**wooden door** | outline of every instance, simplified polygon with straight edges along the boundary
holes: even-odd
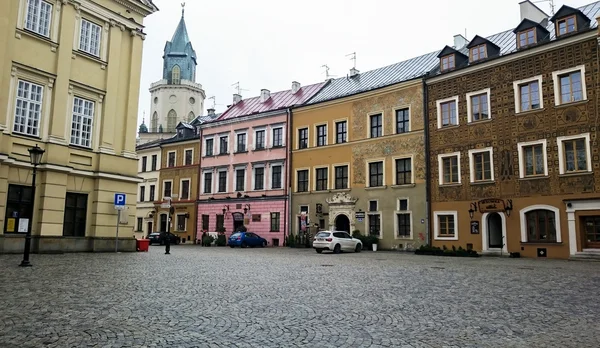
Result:
[[[583,242],[585,248],[600,248],[600,216],[588,216],[582,218],[582,226],[584,237],[584,244]]]

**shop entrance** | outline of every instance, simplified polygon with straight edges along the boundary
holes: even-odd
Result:
[[[584,234],[584,242],[585,248],[596,249],[600,249],[600,216],[587,216],[582,218],[581,224]]]

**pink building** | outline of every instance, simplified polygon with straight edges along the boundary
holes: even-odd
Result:
[[[296,82],[292,82],[292,89],[271,94],[268,90],[262,90],[259,97],[242,100],[240,95],[234,95],[233,105],[216,120],[201,125],[201,162],[198,208],[198,231],[217,232],[224,228],[228,237],[242,226],[266,239],[271,246],[283,246],[289,223],[289,213],[288,129],[289,113],[292,106],[303,104],[321,89],[325,83],[321,83],[302,87]]]

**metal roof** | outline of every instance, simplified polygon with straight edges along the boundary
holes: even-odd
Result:
[[[439,64],[439,60],[437,56],[440,51],[436,51],[418,57],[409,59],[402,62],[362,73],[351,77],[346,77],[338,78],[333,80],[310,100],[307,105],[313,104],[356,94],[395,84],[417,78],[419,78]]]
[[[256,97],[245,99],[232,106],[218,118],[219,121],[224,120],[271,111],[273,111],[303,104],[320,90],[327,82],[323,82],[301,87],[296,93],[292,93],[292,90],[288,90],[272,93],[270,94],[270,98],[265,102],[261,102],[260,97]]]

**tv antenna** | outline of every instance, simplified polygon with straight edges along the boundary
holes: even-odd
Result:
[[[539,0],[537,1],[532,2],[535,3],[543,3],[541,2],[549,3],[550,5],[551,12],[551,16],[554,16],[555,14],[555,7],[554,0]]]
[[[325,68],[326,80],[330,80],[328,79],[335,77],[335,75],[330,75],[329,72],[330,69],[327,64],[325,64],[320,67]]]
[[[235,83],[230,86],[233,86],[236,91],[238,95],[241,95],[241,92],[244,91],[249,91],[246,89],[242,89],[240,85],[240,83],[239,81]]]
[[[356,69],[356,52],[352,52],[354,53],[347,54],[346,57],[347,57],[351,56],[350,60],[353,60],[353,68]]]

